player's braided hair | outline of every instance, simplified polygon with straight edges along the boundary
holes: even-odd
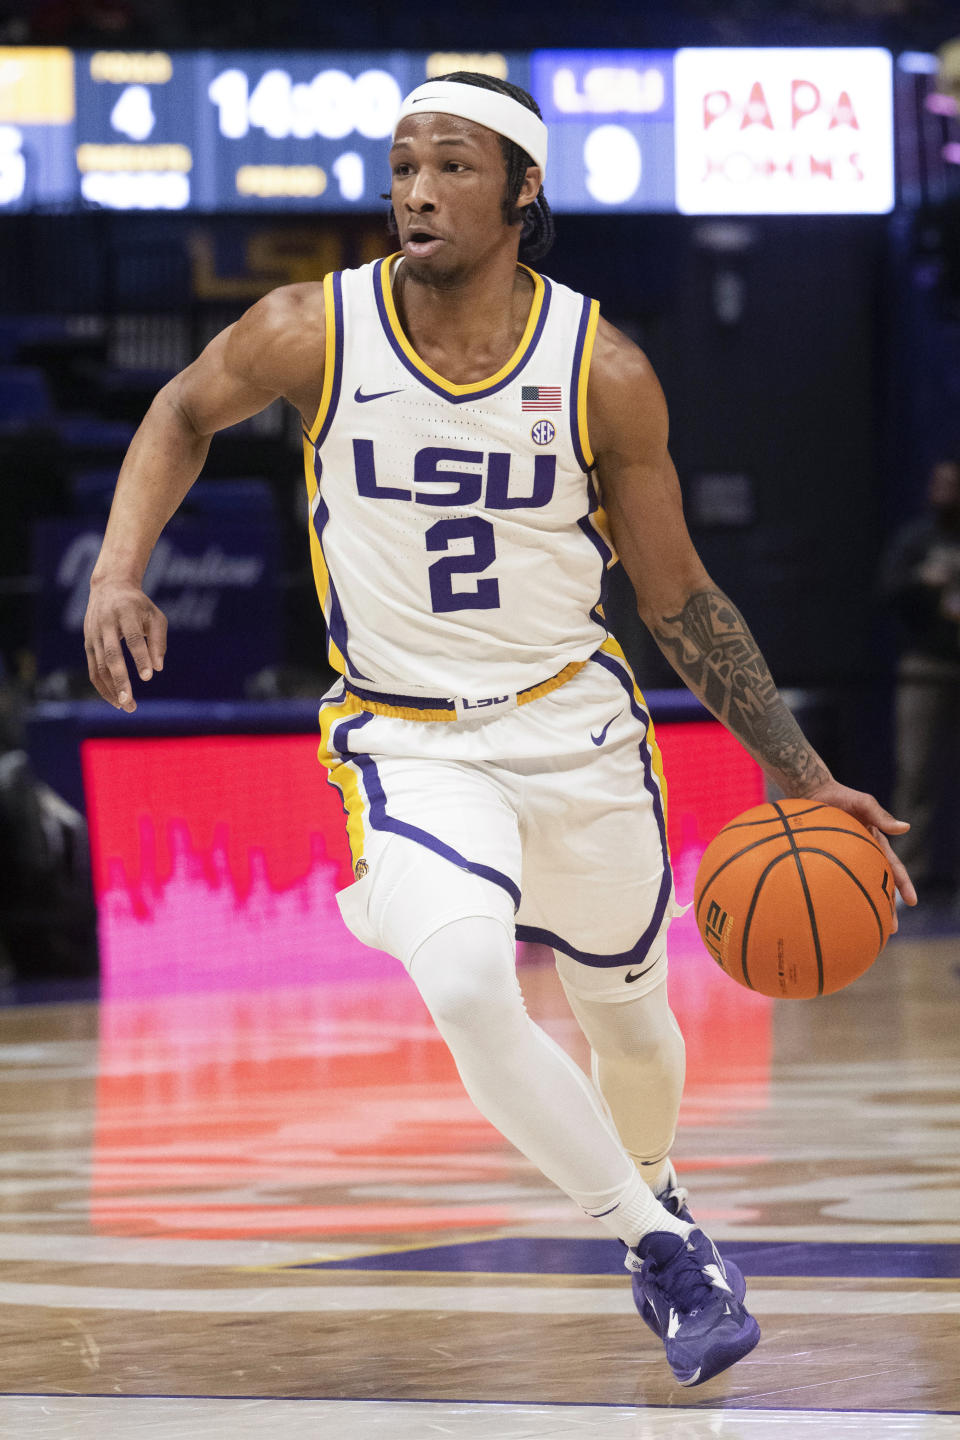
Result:
[[[522,209],[516,203],[524,181],[527,169],[536,162],[515,142],[504,136],[499,137],[507,172],[507,193],[503,205],[504,220],[511,225],[523,220],[520,250],[523,259],[536,260],[546,254],[553,245],[555,234],[553,217],[542,187],[533,203]],[[481,73],[461,71],[450,73],[438,78],[488,89],[507,95],[540,117],[541,113],[537,103],[527,91],[507,81]]]
[[[503,204],[504,222],[510,225],[522,222],[520,257],[524,260],[538,260],[550,250],[556,237],[552,213],[542,187],[533,203],[521,208],[516,203],[523,185],[527,169],[535,163],[526,151],[505,136],[498,136],[507,171],[507,189]],[[435,78],[472,85],[505,94],[540,116],[539,107],[531,95],[520,87],[504,80],[476,72],[457,71]],[[387,223],[390,234],[396,233],[396,220],[392,210]]]

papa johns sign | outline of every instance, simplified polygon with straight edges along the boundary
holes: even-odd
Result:
[[[677,52],[677,206],[686,213],[885,213],[893,204],[892,124],[892,59],[882,50],[770,50]]]

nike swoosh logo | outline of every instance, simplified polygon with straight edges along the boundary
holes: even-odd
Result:
[[[709,1263],[702,1268],[704,1272],[709,1278],[711,1283],[714,1287],[722,1289],[732,1294],[731,1288],[727,1281],[725,1271],[717,1264]]]
[[[632,983],[642,977],[651,967],[649,966],[636,973],[629,972],[624,976],[625,983]]]
[[[363,394],[359,386],[355,392],[354,399],[357,403],[365,403],[389,396],[401,392],[404,387],[383,392],[379,392],[371,394]]]
[[[598,736],[591,732],[590,737],[595,746],[601,746],[612,723],[623,713],[622,710],[612,717],[603,728]]]

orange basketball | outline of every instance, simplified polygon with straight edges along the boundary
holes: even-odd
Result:
[[[711,955],[729,976],[742,985],[774,998],[809,998],[838,991],[862,975],[882,951],[893,925],[895,894],[893,877],[885,855],[866,827],[842,810],[807,800],[787,799],[751,808],[727,824],[706,848],[695,881],[695,912],[700,933]]]

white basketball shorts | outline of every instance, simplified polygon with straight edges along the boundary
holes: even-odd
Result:
[[[454,701],[378,695],[339,681],[321,702],[319,757],[342,796],[356,880],[337,896],[344,922],[359,940],[409,963],[418,947],[441,926],[470,915],[496,918],[516,938],[552,946],[564,984],[587,999],[630,1000],[662,983],[666,973],[666,929],[675,906],[666,838],[666,789],[650,716],[619,645],[609,638],[589,660],[520,695]]]

